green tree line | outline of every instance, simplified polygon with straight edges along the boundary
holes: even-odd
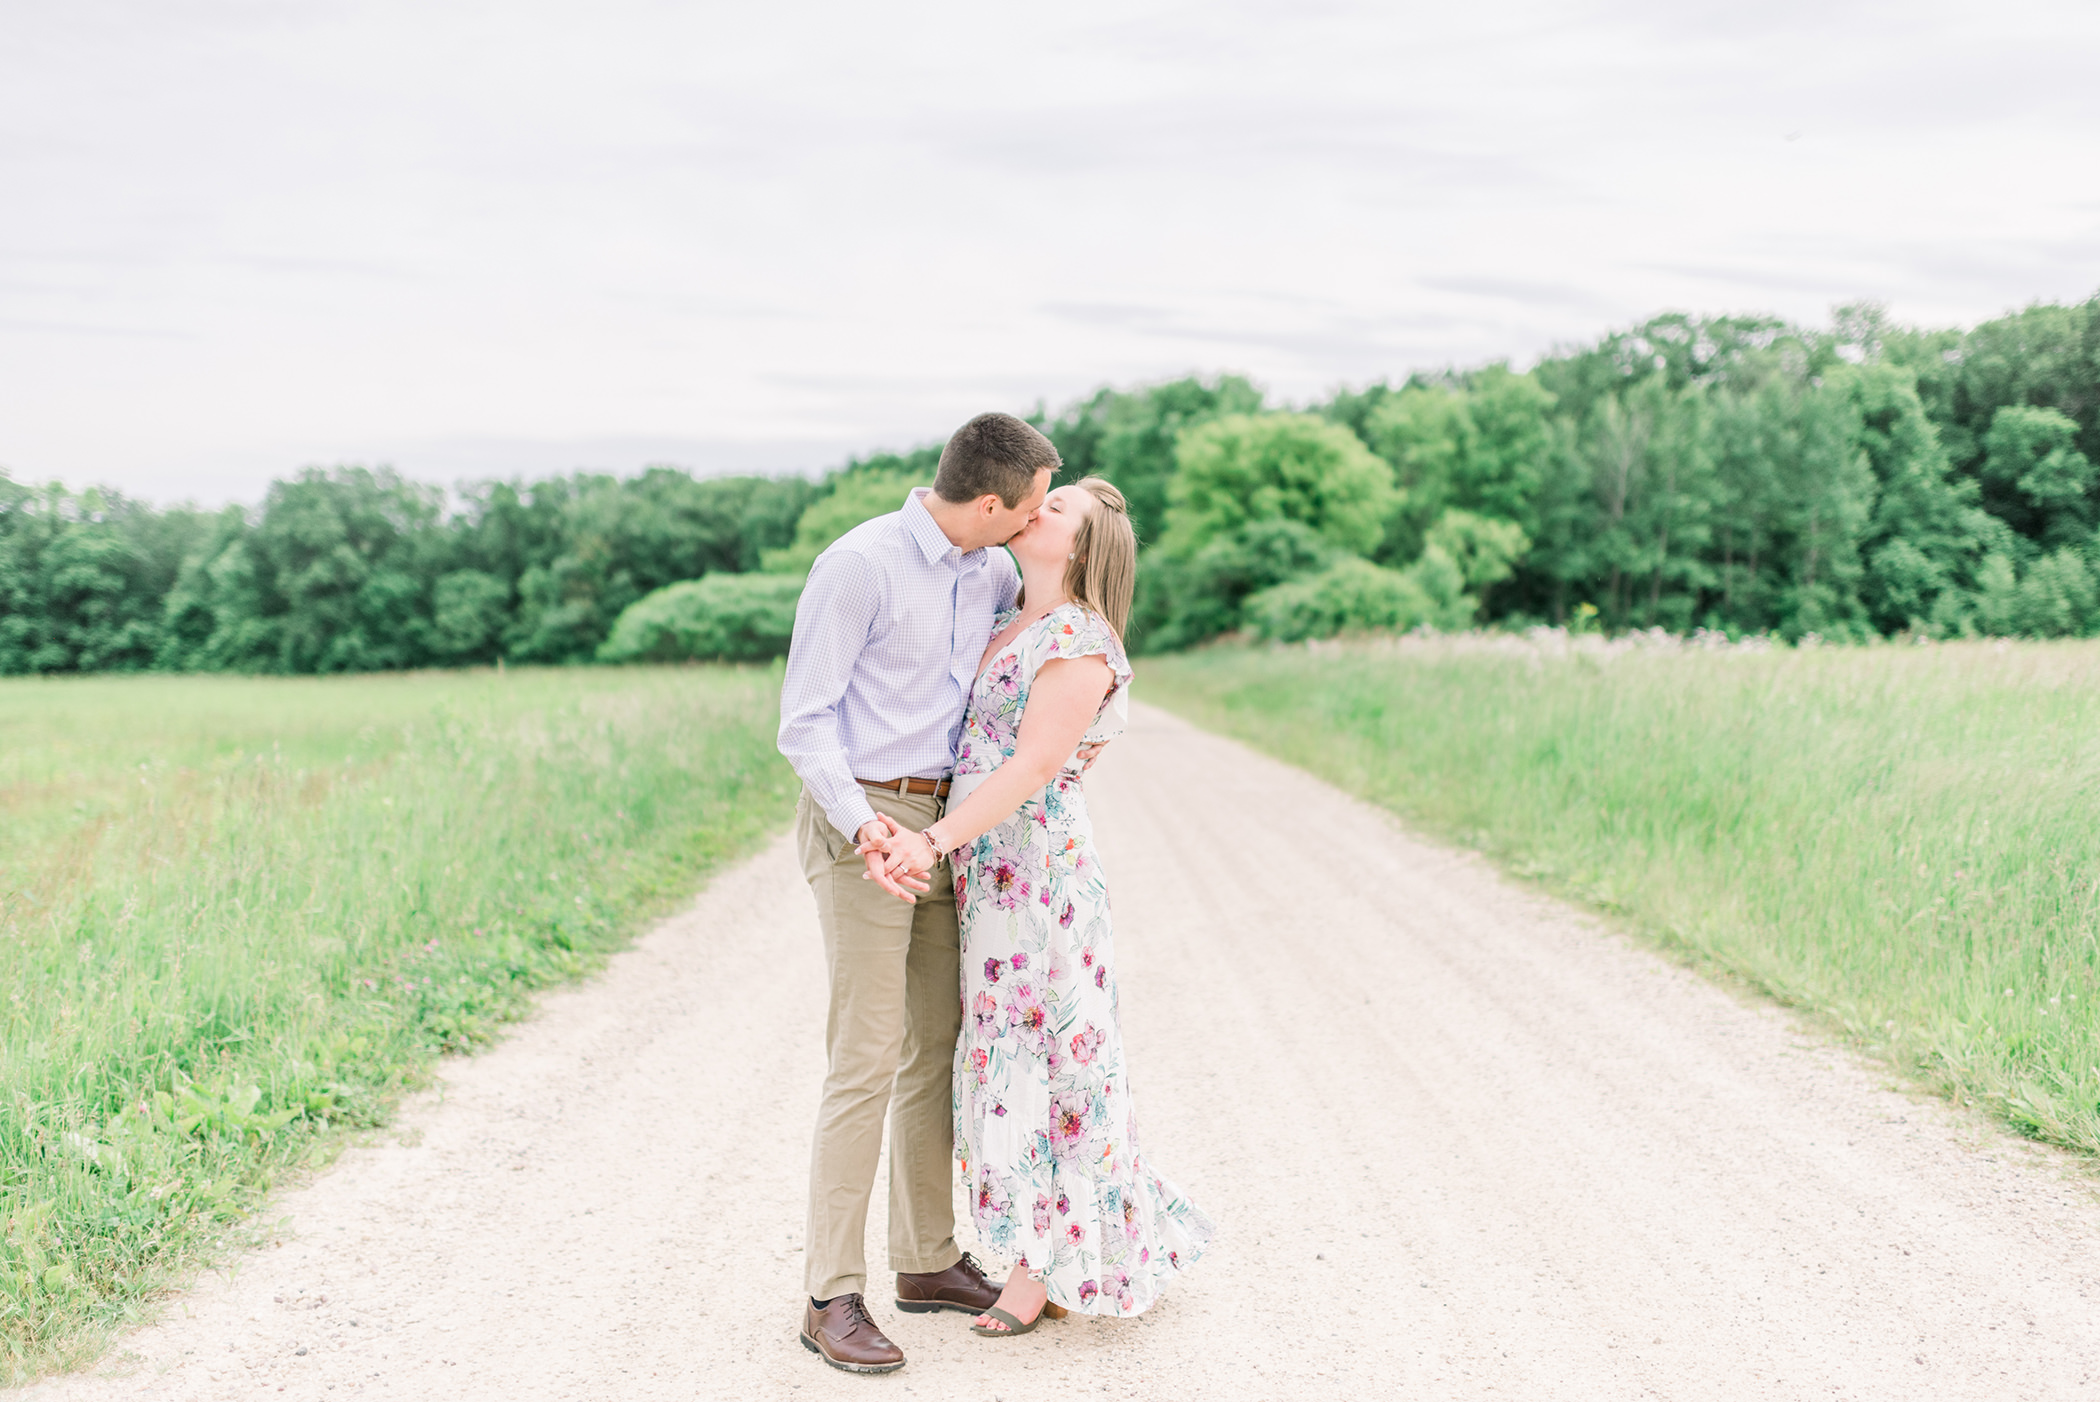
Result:
[[[1097,471],[1127,486],[1148,549],[1139,610],[1146,646],[1168,650],[1232,628],[1287,639],[1357,628],[1549,623],[1855,639],[1888,634],[2074,636],[2100,630],[2100,296],[2077,305],[2036,305],[1965,332],[1897,327],[1872,305],[1841,309],[1828,329],[1798,327],[1774,318],[1666,315],[1543,360],[1522,374],[1502,363],[1347,390],[1295,412],[1264,412],[1251,385],[1230,378],[1100,394],[1048,424],[1074,473]]]
[[[731,477],[696,480],[684,471],[655,467],[630,480],[591,474],[469,486],[449,508],[442,492],[381,469],[311,470],[272,485],[258,510],[156,510],[109,492],[27,488],[0,478],[0,673],[161,669],[307,673],[511,661],[558,663],[590,660],[624,608],[664,585],[713,573],[753,571],[766,549],[786,546],[818,487],[801,478]]]
[[[1286,409],[1233,375],[1107,390],[1037,421],[1061,448],[1067,480],[1095,472],[1123,487],[1147,551],[1135,626],[1141,647],[1171,650],[1230,630],[1291,639],[1359,629],[1547,623],[1857,639],[1886,634],[2074,636],[2100,633],[2100,297],[2075,305],[2040,304],[1964,331],[1903,328],[1869,305],[1841,309],[1827,329],[1762,317],[1660,316],[1516,371],[1505,364],[1408,376]],[[450,495],[380,468],[311,469],[272,485],[258,508],[158,508],[106,491],[23,486],[0,473],[0,673],[118,670],[348,671],[482,663],[772,654],[784,647],[798,579],[823,545],[930,479],[938,447],[851,461],[825,477],[696,477],[675,468],[469,484]]]

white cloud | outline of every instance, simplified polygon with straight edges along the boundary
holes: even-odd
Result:
[[[1259,3],[1058,7],[286,4],[81,1],[11,9],[0,72],[0,462],[19,477],[106,481],[156,497],[252,497],[268,477],[308,462],[385,459],[429,479],[574,462],[630,470],[647,457],[770,469],[934,438],[971,412],[1193,369],[1239,369],[1291,398],[1420,366],[1528,356],[1665,307],[1821,316],[1833,302],[1877,296],[1907,320],[1973,321],[2035,298],[2080,298],[2100,286],[2100,10],[2081,4],[1422,6]]]

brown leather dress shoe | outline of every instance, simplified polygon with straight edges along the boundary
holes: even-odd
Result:
[[[858,1373],[884,1373],[902,1368],[906,1361],[902,1350],[882,1334],[867,1314],[863,1296],[857,1293],[835,1297],[824,1310],[817,1310],[813,1301],[805,1300],[805,1317],[800,1336],[804,1345],[835,1368]]]
[[[912,1274],[900,1273],[896,1276],[896,1308],[904,1312],[927,1313],[945,1310],[979,1314],[997,1303],[1001,1293],[1000,1287],[987,1280],[978,1264],[970,1254],[964,1253],[955,1264],[941,1272]]]

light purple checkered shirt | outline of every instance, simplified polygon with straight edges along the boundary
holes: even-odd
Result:
[[[998,612],[1011,607],[1019,589],[1019,573],[1004,549],[961,550],[952,545],[920,501],[928,489],[914,489],[900,511],[861,524],[832,544],[815,562],[798,605],[782,694],[778,746],[836,829],[849,838],[876,815],[857,779],[939,778],[952,772],[967,700]]]

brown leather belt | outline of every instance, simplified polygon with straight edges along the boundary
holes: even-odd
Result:
[[[928,795],[945,798],[950,792],[951,780],[946,778],[937,780],[913,777],[887,781],[875,781],[864,779],[855,780],[864,787],[897,793],[901,796],[907,794]]]

